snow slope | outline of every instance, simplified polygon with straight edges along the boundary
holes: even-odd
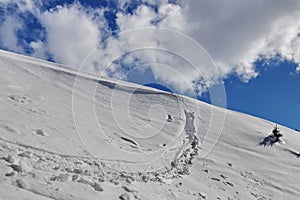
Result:
[[[247,115],[216,107],[185,97],[125,82],[96,77],[97,75],[79,72],[67,67],[7,52],[0,50],[0,102],[0,199],[213,199],[300,199],[299,152],[300,137],[299,133],[280,125],[283,140],[279,143],[274,143],[271,134],[274,123]],[[167,120],[168,115],[172,116],[172,121]]]

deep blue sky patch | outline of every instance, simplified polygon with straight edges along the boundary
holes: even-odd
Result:
[[[231,77],[225,81],[225,85],[226,91],[228,108],[246,113],[263,118],[285,125],[294,129],[300,130],[300,108],[299,104],[300,100],[300,75],[294,73],[296,66],[294,63],[283,61],[273,60],[266,67],[262,62],[257,64],[260,74],[257,78],[252,80],[248,83],[243,83],[236,77]]]

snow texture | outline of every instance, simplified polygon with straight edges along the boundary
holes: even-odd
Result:
[[[300,134],[280,125],[283,137],[276,143],[271,133],[274,123],[244,114],[212,106],[190,98],[124,82],[97,77],[97,75],[77,72],[67,67],[3,51],[0,51],[0,159],[0,199],[72,200],[77,199],[248,199],[296,199],[300,197],[299,180],[300,165],[299,154]]]

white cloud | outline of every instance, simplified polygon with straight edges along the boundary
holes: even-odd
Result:
[[[172,30],[184,31],[188,30],[187,22],[179,5],[168,4],[167,2],[164,2],[159,5],[157,12],[151,7],[142,4],[135,10],[133,14],[126,14],[120,11],[117,15],[117,23],[121,33],[117,40],[110,40],[108,46],[121,50],[116,52],[112,51],[105,51],[107,55],[112,55],[114,54],[121,55],[126,53],[126,57],[122,60],[126,65],[129,70],[136,68],[139,65],[143,67],[147,66],[151,68],[154,76],[158,81],[173,87],[179,92],[184,93],[189,93],[194,81],[196,81],[199,77],[199,72],[196,71],[192,65],[176,54],[176,53],[185,52],[185,56],[189,51],[189,59],[195,61],[197,57],[202,57],[204,53],[201,49],[196,56],[195,52],[191,52],[192,48],[186,43],[179,40],[188,40],[183,35]],[[112,75],[119,77],[125,77],[127,76],[121,73],[127,73],[115,64],[111,69],[114,74]],[[207,79],[211,79],[215,74],[211,72],[211,69],[206,70],[207,74],[202,67],[201,72],[205,74]],[[146,29],[150,27],[166,28],[170,30],[158,29],[159,30],[150,29]],[[192,63],[197,65],[204,64],[202,63]],[[135,61],[130,64],[129,60]],[[127,31],[131,31],[127,35]],[[132,50],[138,50],[133,52]]]
[[[286,59],[296,63],[300,63],[300,39],[299,35],[300,31],[300,2],[296,0],[285,1],[277,0],[253,0],[249,1],[233,0],[223,1],[213,0],[209,1],[189,0],[184,0],[178,5],[170,4],[165,1],[156,1],[155,5],[159,5],[157,14],[152,8],[145,5],[140,5],[133,14],[118,13],[117,18],[117,22],[121,31],[152,26],[174,29],[189,35],[202,45],[212,57],[217,64],[219,70],[213,70],[203,67],[201,69],[202,77],[196,77],[192,70],[189,72],[187,65],[179,65],[177,60],[164,55],[151,53],[139,53],[137,57],[146,62],[154,61],[157,62],[167,63],[176,71],[192,82],[199,78],[204,78],[208,86],[214,84],[230,74],[235,73],[240,76],[242,80],[246,81],[258,75],[255,68],[255,62],[262,57],[271,58],[279,54],[282,59]],[[152,43],[152,47],[156,43],[156,48],[169,47],[176,44],[171,42],[168,36],[162,35],[160,38],[150,34],[145,35],[137,35],[135,40],[125,42],[120,40],[118,41],[129,46],[142,41],[147,46]],[[175,76],[179,87],[182,83],[175,75],[169,71],[168,72],[160,67],[153,67],[154,75],[168,83],[177,84],[173,81]],[[180,44],[175,48],[189,51],[189,46]],[[123,49],[125,54],[127,49]],[[190,52],[192,55],[196,52]],[[204,63],[197,63],[200,65]]]
[[[36,41],[34,41],[30,42],[29,46],[34,49],[34,52],[32,56],[39,58],[45,58],[46,50],[45,44],[40,40]]]
[[[2,5],[0,6],[7,5],[10,3],[12,3],[16,4],[19,9],[17,12],[11,13],[4,16],[4,21],[0,28],[0,45],[12,51],[24,54],[25,52],[24,47],[18,43],[17,31],[23,28],[24,26],[24,19],[20,18],[19,14],[23,12],[30,12],[34,14],[34,15],[38,14],[38,10],[34,5],[33,1],[31,0],[17,0],[13,2],[12,2],[8,0],[3,0],[1,1]],[[44,58],[44,54],[39,54],[38,58]],[[29,44],[33,49],[37,45],[33,45]],[[33,40],[32,44],[36,43]],[[36,41],[39,42],[41,41]]]
[[[300,73],[300,64],[299,64],[296,69],[296,72],[299,73]]]
[[[3,23],[0,28],[0,39],[2,46],[11,50],[17,52],[23,53],[23,49],[18,45],[18,39],[16,35],[16,31],[20,28],[22,27],[22,25],[19,20],[18,20],[12,16],[8,16]]]
[[[160,23],[159,24],[160,27],[163,27],[177,30],[182,32],[189,33],[191,24],[188,24],[188,19],[185,18],[183,14],[182,8],[178,5],[170,4],[162,4],[160,7],[159,5],[158,14],[159,15],[163,17]]]
[[[53,54],[54,58],[57,62],[60,62],[74,67],[78,67],[89,52],[93,48],[97,45],[102,38],[102,35],[98,27],[101,26],[106,26],[103,24],[96,24],[93,20],[93,16],[87,12],[78,4],[76,4],[71,6],[57,7],[57,9],[51,10],[41,14],[41,21],[47,32],[47,47],[50,53]]]
[[[299,6],[300,2],[296,0],[285,1],[277,0],[266,0],[262,1],[258,0],[245,1],[237,0],[219,1],[215,0],[207,1],[190,0],[185,6],[184,11],[186,17],[189,21],[190,25],[196,27],[189,34],[202,44],[209,52],[225,74],[234,71],[246,80],[256,76],[254,62],[262,55],[267,57],[271,57],[278,53],[285,59],[298,62],[300,61],[299,48],[296,47],[299,42],[297,35],[300,30],[299,22],[300,14]]]
[[[155,11],[151,9],[151,8],[144,5],[140,5],[134,12],[134,14],[125,14],[122,12],[117,13],[117,23],[121,32],[127,30],[131,30],[131,29],[147,27],[153,26],[150,21],[156,17],[156,15]]]
[[[22,27],[24,22],[21,20],[26,20],[19,17],[18,14],[25,12],[30,12],[39,20],[41,24],[46,30],[46,41],[44,44],[38,37],[35,41],[31,41],[28,45],[34,49],[33,56],[46,59],[46,52],[52,54],[55,61],[61,63],[69,65],[74,67],[78,67],[90,50],[96,46],[102,40],[104,35],[108,33],[106,22],[105,22],[102,9],[84,8],[81,4],[77,3],[70,5],[58,6],[50,11],[41,12],[36,5],[42,5],[41,1],[23,0],[18,0],[14,2],[18,5],[19,10],[15,13],[5,16],[5,22],[1,25],[0,30],[1,45],[9,49],[20,53],[24,53],[24,47],[17,45],[17,37],[15,32]],[[6,1],[2,3],[7,5],[11,1]]]
[[[39,3],[40,2],[39,0],[35,0],[35,2],[31,0],[17,0],[16,2],[19,6],[20,11],[24,12],[25,11],[30,11],[34,13],[38,12],[37,11],[37,8],[35,7],[35,3]]]

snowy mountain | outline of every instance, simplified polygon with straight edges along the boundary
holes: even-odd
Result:
[[[274,123],[244,114],[216,107],[190,98],[120,81],[103,78],[96,75],[76,71],[64,66],[3,51],[0,51],[0,102],[0,199],[57,199],[89,199],[242,199],[300,199],[300,157],[300,133],[279,125],[283,137],[276,143],[272,133]]]

